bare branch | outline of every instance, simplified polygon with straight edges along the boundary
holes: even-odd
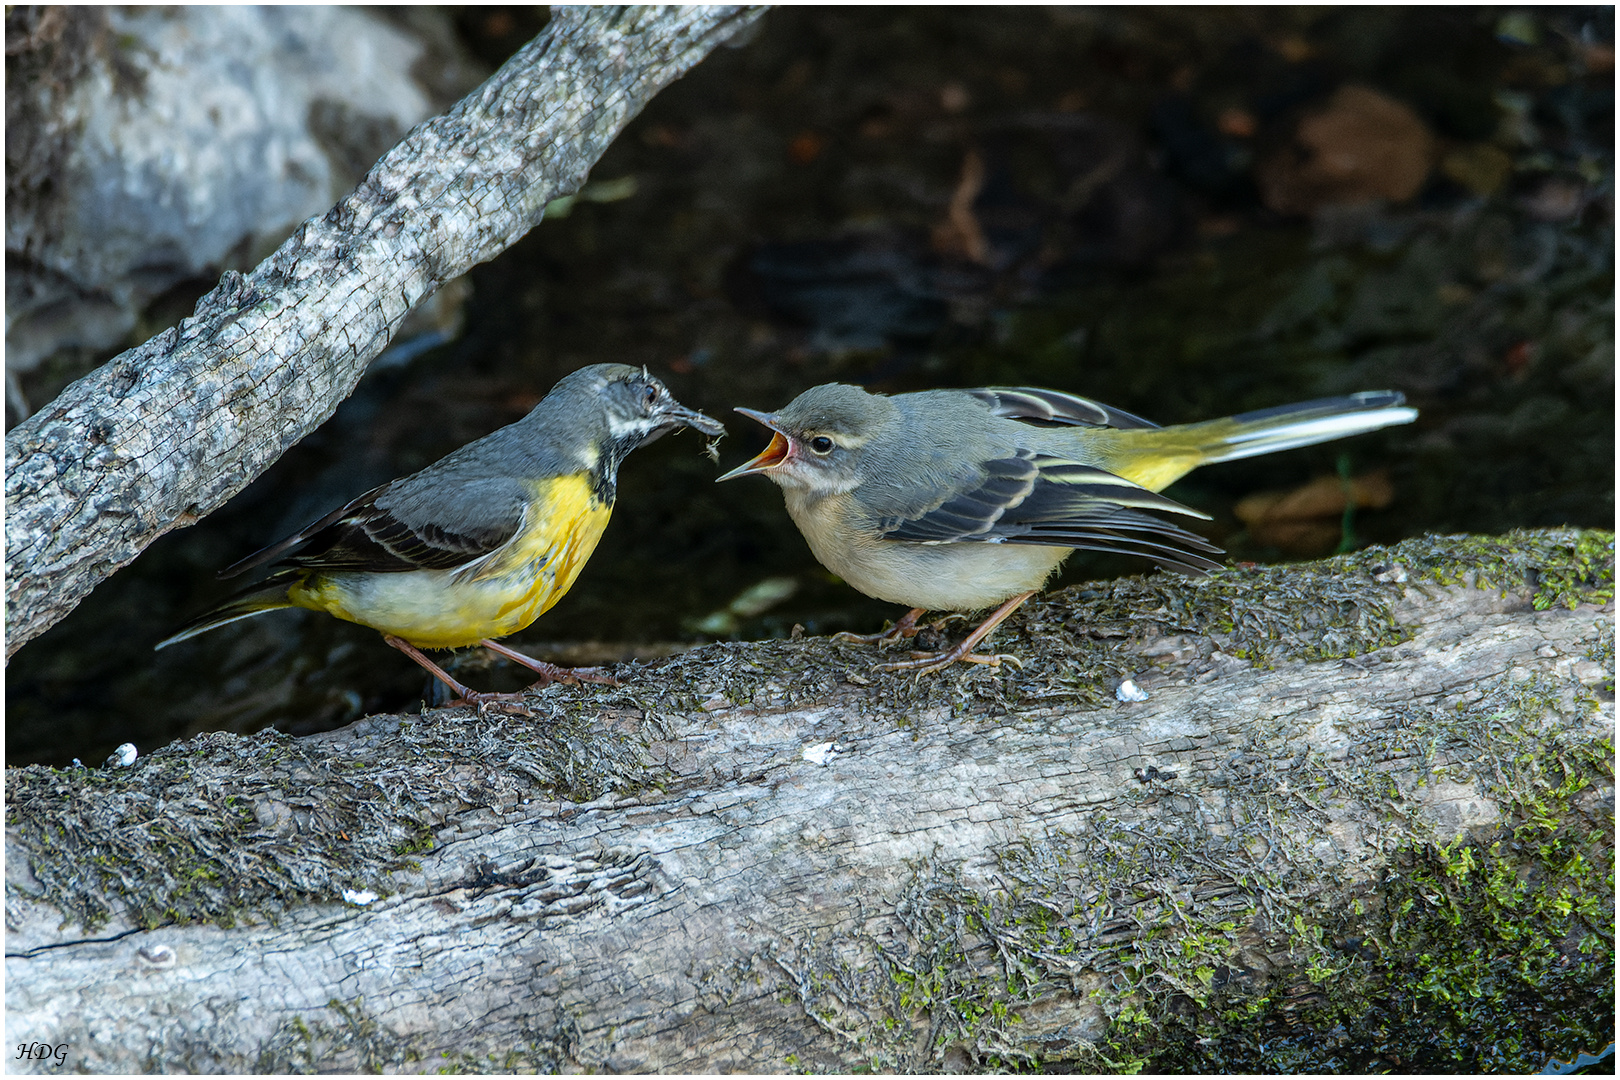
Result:
[[[544,32],[451,112],[420,125],[376,165],[357,189],[321,218],[307,222],[273,255],[249,274],[228,273],[188,319],[69,386],[54,402],[11,431],[6,441],[7,656],[61,618],[92,588],[167,531],[193,523],[226,501],[335,410],[411,308],[444,283],[504,250],[538,223],[549,200],[575,190],[616,135],[657,92],[762,13],[761,7],[558,7]]]

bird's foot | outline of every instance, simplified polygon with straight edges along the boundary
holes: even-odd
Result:
[[[1012,596],[999,607],[976,629],[954,647],[937,653],[913,653],[912,659],[880,665],[874,670],[893,671],[914,671],[920,674],[939,670],[959,661],[987,664],[998,669],[1002,660],[1011,661],[1021,669],[1023,664],[1015,657],[1005,654],[984,655],[976,653],[972,650],[983,640],[1020,605],[1035,594],[1032,590]]]
[[[857,634],[847,631],[839,632],[834,635],[835,639],[841,642],[863,645],[877,644],[899,640],[905,637],[914,636],[918,632],[914,627],[909,635],[900,629],[896,625],[879,632],[871,634]]]
[[[1007,662],[1019,670],[1023,670],[1022,659],[1012,654],[986,654],[971,653],[962,657],[960,661],[965,662],[988,665],[994,670],[999,670],[1001,663]]]
[[[961,662],[987,665],[998,671],[1002,662],[1008,662],[1021,670],[1023,666],[1021,659],[1011,654],[980,654],[958,647],[936,653],[914,651],[910,660],[878,665],[874,670],[887,671],[913,671],[919,674],[940,670],[956,662]]]
[[[384,634],[384,640],[410,657],[427,670],[455,695],[446,705],[450,707],[475,707],[482,713],[492,706],[515,704],[517,709],[505,708],[499,710],[514,715],[534,715],[521,705],[526,692],[504,693],[475,691],[454,678],[413,646],[396,636]],[[618,686],[617,681],[594,667],[566,668],[533,659],[490,640],[484,640],[481,644],[524,665],[543,676],[527,690],[539,689],[552,682],[575,684],[585,681]]]
[[[528,688],[539,689],[553,682],[560,682],[571,685],[587,682],[613,686],[619,685],[618,681],[605,673],[598,667],[584,667],[568,668],[535,659],[489,639],[485,639],[479,644],[539,674],[541,678]]]
[[[926,609],[912,609],[895,624],[876,634],[859,635],[848,632],[841,632],[833,636],[838,640],[858,644],[877,644],[915,637],[921,631],[916,622]]]
[[[612,686],[620,685],[618,680],[602,672],[602,668],[584,667],[570,668],[545,664],[551,671],[541,671],[537,666],[530,669],[540,671],[541,678],[529,686],[529,690],[538,690],[554,682],[558,682],[568,685],[577,685],[583,682]]]

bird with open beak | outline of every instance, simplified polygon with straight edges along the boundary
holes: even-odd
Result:
[[[937,390],[886,396],[841,383],[808,389],[775,414],[737,408],[773,432],[766,450],[718,480],[758,473],[781,487],[788,511],[820,563],[865,595],[905,605],[912,610],[884,634],[846,639],[872,641],[913,637],[923,612],[994,610],[962,643],[938,653],[919,653],[882,669],[932,671],[959,661],[994,663],[1001,658],[974,653],[976,646],[1050,578],[1073,549],[1138,554],[1167,567],[1200,574],[1218,566],[1219,547],[1150,511],[1205,519],[1207,515],[1157,493],[1195,467],[1298,447],[1410,422],[1418,415],[1398,392],[1366,392],[1167,428],[1104,404],[1056,391],[1028,388]]]

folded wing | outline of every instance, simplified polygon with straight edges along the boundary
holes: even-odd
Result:
[[[1141,511],[1156,510],[1203,518],[1208,516],[1106,471],[1050,455],[1020,449],[1015,455],[984,463],[979,482],[944,499],[939,505],[914,517],[885,519],[879,525],[883,538],[931,544],[970,542],[1039,544],[1138,555],[1170,568],[1199,573],[1221,565],[1206,556],[1221,550],[1190,531]]]
[[[230,578],[268,563],[317,570],[353,570],[388,573],[430,569],[456,569],[497,551],[517,534],[524,519],[524,502],[518,481],[486,481],[498,486],[480,499],[475,492],[463,489],[454,504],[468,511],[453,525],[441,524],[430,519],[409,521],[377,502],[389,495],[392,485],[384,484],[281,541],[219,572],[220,578]],[[476,481],[467,488],[482,486]]]

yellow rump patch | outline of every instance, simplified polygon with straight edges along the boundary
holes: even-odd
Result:
[[[1123,462],[1113,471],[1118,475],[1151,491],[1160,491],[1198,466],[1201,462],[1189,455],[1157,454],[1150,453]]]

